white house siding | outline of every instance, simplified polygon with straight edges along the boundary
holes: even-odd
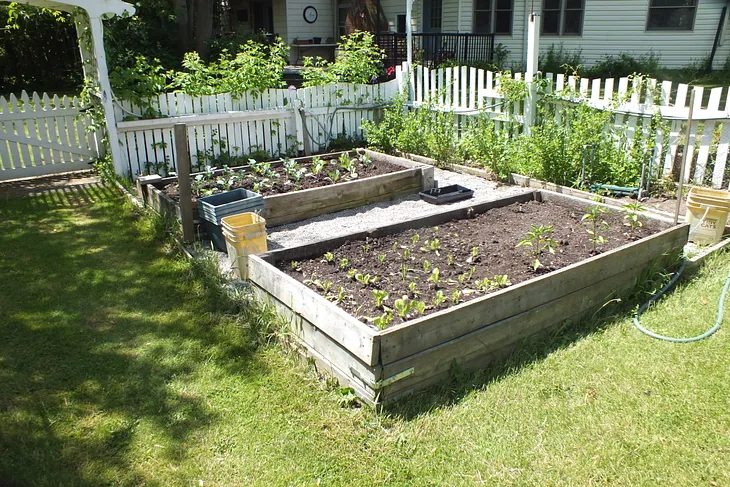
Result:
[[[661,64],[670,68],[679,68],[707,57],[711,52],[722,8],[727,4],[727,0],[698,0],[698,8],[693,31],[646,31],[649,0],[586,0],[582,36],[541,36],[540,45],[542,54],[553,44],[570,51],[580,50],[585,66],[591,66],[600,61],[607,55],[627,53],[637,56],[653,52],[659,55]],[[512,36],[496,35],[495,44],[503,44],[510,54],[506,62],[507,66],[522,64],[525,58],[527,17],[531,0],[514,0],[514,7]],[[459,27],[458,0],[444,0],[444,13],[443,32],[457,32]],[[719,47],[714,60],[714,68],[722,67],[730,54],[730,20],[725,25],[726,37]],[[461,0],[461,32],[471,32],[473,25],[473,0]],[[383,9],[389,21],[395,22],[397,14],[405,14],[405,0],[382,0]],[[421,14],[421,1],[415,0],[413,9],[416,31],[422,31]],[[542,5],[541,0],[535,0],[535,6]]]
[[[562,44],[564,49],[571,50],[581,49],[585,64],[589,66],[601,60],[608,54],[630,53],[634,55],[647,54],[652,51],[660,56],[660,64],[670,68],[678,68],[707,57],[711,51],[723,6],[727,5],[726,0],[699,0],[693,31],[645,31],[648,14],[649,0],[587,0],[585,12],[582,36],[541,36],[541,52],[553,44]],[[722,66],[730,52],[730,43],[726,41],[718,50],[715,59],[715,66]]]
[[[333,11],[333,2],[329,0],[273,0],[274,20],[274,26],[277,31],[288,44],[293,44],[296,38],[309,39],[321,36],[323,44],[328,37],[335,37],[335,19]],[[303,17],[304,8],[311,5],[317,9],[318,19],[312,24],[307,23]],[[323,56],[327,53],[323,50],[307,50],[302,55]],[[293,47],[290,57],[291,63],[297,58],[297,48]]]

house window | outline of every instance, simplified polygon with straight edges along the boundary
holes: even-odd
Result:
[[[473,33],[490,33],[510,35],[512,31],[513,5],[513,0],[475,0],[474,5],[474,20]]]
[[[402,14],[398,14],[400,15],[397,15],[397,21],[396,32],[399,33],[405,33],[406,31],[406,15]]]
[[[647,30],[692,30],[697,8],[697,0],[650,0],[649,10],[647,24]]]
[[[338,18],[337,31],[337,39],[338,39],[346,35],[345,29],[346,19],[351,7],[349,2],[339,2],[338,5],[337,14]]]
[[[553,35],[582,35],[584,7],[584,0],[543,0],[542,23],[542,34]]]
[[[440,31],[442,24],[442,0],[431,0],[430,21],[430,30]]]

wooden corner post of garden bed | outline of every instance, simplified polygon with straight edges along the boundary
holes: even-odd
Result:
[[[194,233],[192,203],[190,173],[190,158],[188,150],[187,127],[185,123],[177,123],[174,128],[176,154],[177,158],[177,168],[180,200],[181,218],[183,237],[184,242],[190,242],[194,240]]]

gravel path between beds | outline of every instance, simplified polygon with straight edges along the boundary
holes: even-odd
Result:
[[[518,194],[533,191],[528,188],[505,185],[477,177],[439,169],[435,169],[435,178],[440,188],[456,183],[474,190],[474,195],[471,199],[444,205],[432,205],[421,200],[417,193],[394,201],[371,204],[366,206],[325,215],[303,221],[276,227],[268,231],[269,250],[285,247],[291,247],[361,231],[376,228],[383,225],[401,222],[458,208],[466,207]]]

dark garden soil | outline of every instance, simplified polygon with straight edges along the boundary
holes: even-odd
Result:
[[[672,214],[676,211],[676,204],[677,200],[675,195],[665,195],[660,197],[652,196],[642,200],[640,204],[646,208],[657,210]],[[624,204],[631,203],[635,203],[636,199],[628,197],[622,197],[618,198],[613,198],[620,201]],[[686,212],[686,196],[683,196],[680,206],[680,215],[684,215]]]
[[[331,156],[324,156],[320,158],[328,163],[316,175],[312,171],[313,165],[308,162],[297,166],[306,170],[298,181],[287,172],[281,163],[272,163],[270,168],[271,172],[266,175],[257,174],[248,166],[230,168],[235,175],[232,185],[230,175],[219,175],[209,178],[202,178],[199,187],[202,195],[207,196],[239,188],[255,191],[264,196],[268,196],[321,187],[372,177],[404,170],[405,168],[374,158],[366,166],[353,156],[352,161],[357,161],[354,174],[343,169],[338,158]],[[174,201],[179,201],[179,191],[178,182],[165,185],[161,190]],[[256,186],[255,182],[269,181],[261,186]],[[196,194],[193,194],[193,203],[197,200]],[[193,185],[195,186],[195,175],[193,175]]]
[[[586,259],[594,255],[589,233],[581,222],[586,208],[564,206],[553,203],[528,202],[494,209],[467,220],[455,220],[437,227],[412,230],[380,238],[347,242],[327,255],[298,262],[281,262],[278,268],[309,286],[364,322],[373,323],[376,317],[386,316],[390,309],[393,316],[390,326],[421,315],[417,308],[420,300],[426,305],[423,314],[429,314],[499,289],[499,283],[483,280],[499,281],[494,277],[502,275],[513,285]],[[610,228],[600,232],[608,241],[597,249],[601,253],[661,231],[666,225],[640,217],[643,225],[631,234],[622,213],[609,213],[601,215]],[[531,225],[552,225],[554,230],[549,236],[557,243],[554,255],[545,250],[538,258],[543,265],[533,272],[531,247],[517,245],[531,229]],[[395,309],[395,301],[407,295],[402,305],[413,300],[415,305],[403,319]],[[388,292],[388,297],[378,309],[372,290]],[[439,269],[438,285],[429,280],[435,268]],[[447,300],[437,304],[433,302],[440,290]],[[407,270],[405,280],[402,273],[404,263]],[[381,321],[374,324],[381,328],[386,325]],[[371,283],[364,284],[369,273]],[[408,289],[415,285],[415,293]]]

